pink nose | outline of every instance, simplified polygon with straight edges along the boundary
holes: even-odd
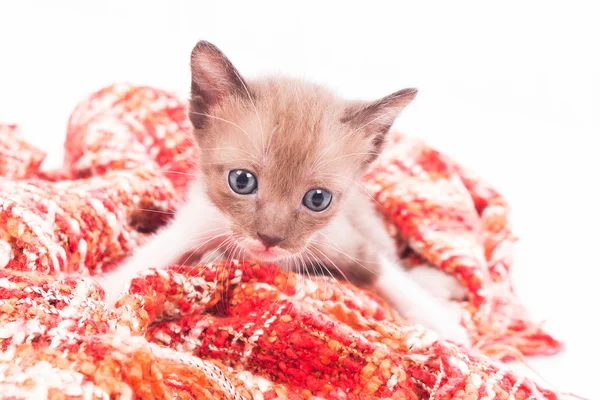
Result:
[[[280,243],[285,239],[280,237],[275,237],[263,234],[259,232],[257,232],[257,236],[264,245],[268,248],[272,247]]]

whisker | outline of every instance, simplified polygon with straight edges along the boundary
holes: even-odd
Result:
[[[256,162],[255,160],[247,159],[234,159],[236,160],[231,160],[239,163],[242,162],[250,164],[252,164]],[[202,162],[204,163],[199,163],[198,166],[218,165],[223,165],[223,163],[221,162]]]
[[[308,269],[308,267],[306,267],[306,264],[302,256],[302,252],[301,252],[297,254],[296,255],[305,267],[304,268],[306,269],[307,275],[306,279],[319,279],[319,277],[315,276],[310,276]],[[319,296],[321,293],[320,287],[316,292],[316,300],[318,301],[320,300]],[[311,323],[317,318],[317,314],[312,314],[312,319]],[[304,287],[306,287],[306,281],[305,279],[305,283]],[[313,269],[314,271],[314,267],[313,265]]]
[[[310,249],[308,249],[309,252],[316,261],[317,263],[320,267],[322,271],[325,270],[340,289],[341,292],[345,294],[347,293],[346,290],[340,283],[333,275],[329,269],[328,269],[326,264],[319,259]],[[318,250],[315,246],[312,246],[316,251],[317,250]],[[339,270],[339,269],[336,265],[335,267]],[[348,281],[347,277],[345,281]],[[345,277],[343,273],[341,274]],[[309,243],[309,247],[311,246],[310,244]],[[322,251],[321,254],[323,254]],[[331,259],[330,262],[332,262]]]
[[[241,256],[243,256],[243,249],[234,242],[233,244],[234,246],[233,254],[234,258],[233,259],[237,260],[238,264],[237,264],[239,269],[242,270],[242,274],[244,272],[243,269],[244,267],[245,269],[244,260],[240,260]]]
[[[212,264],[218,261],[219,261],[220,254],[219,251],[222,247],[226,246],[226,249],[224,251],[225,253],[230,246],[231,242],[231,237],[228,237],[215,248],[210,250],[206,252],[207,257],[208,257],[206,261],[203,261],[204,264]]]
[[[175,215],[176,212],[174,211],[167,211],[157,210],[142,208],[138,208],[138,210],[144,211],[153,212],[161,214]]]
[[[203,255],[196,265],[196,267],[200,267],[197,272],[200,275],[204,274],[204,273],[209,267],[213,267],[214,269],[214,265],[212,261],[207,261],[203,259],[206,255]],[[229,241],[230,237],[229,237],[224,240],[224,242],[225,242]],[[205,253],[208,254],[208,253],[209,252]],[[209,250],[212,251],[214,250]]]
[[[182,175],[191,176],[196,176],[196,174],[183,172],[181,171],[165,170],[160,171],[164,173],[169,173]]]
[[[265,152],[265,158],[267,157],[271,149],[271,145],[273,141],[275,138],[275,134],[276,130],[280,127],[277,125],[276,125],[272,127],[271,133],[267,139],[266,147]]]
[[[221,147],[217,148],[201,148],[202,151],[213,151],[228,150],[232,150],[244,152],[257,161],[259,161],[259,159],[253,154],[245,150],[240,148],[230,147]]]
[[[208,239],[195,247],[193,251],[186,259],[181,265],[185,265],[189,259],[195,255],[198,250],[199,250],[208,243],[213,240],[223,236],[228,235],[227,231],[225,233],[218,235],[213,236]],[[185,251],[180,254],[180,255],[184,253],[185,253]],[[188,251],[190,250],[185,250]]]
[[[230,261],[227,265],[228,272],[227,276],[228,280],[227,285],[227,289],[225,293],[227,293],[226,296],[227,296],[229,292],[229,288],[231,285],[231,278],[229,277],[230,271],[230,270],[234,264]],[[231,248],[235,246],[235,243],[232,239],[231,242],[227,247],[224,252],[226,255],[230,250]],[[239,268],[239,262],[237,265],[238,265]]]
[[[333,260],[317,247],[316,246],[312,246],[314,249],[315,250],[317,251],[329,261],[333,267],[335,267],[337,270],[343,277],[346,281],[346,282],[350,282],[346,275],[345,274],[337,265]],[[324,264],[325,267],[328,267],[326,266],[328,265]],[[329,269],[327,268],[326,268],[327,270]]]
[[[297,261],[297,256],[295,253],[292,258],[293,262],[294,260],[295,269],[300,276],[303,281],[302,283],[303,291],[306,287],[306,281],[303,272],[299,266],[298,262]]]
[[[315,165],[317,161],[319,161],[324,154],[341,141],[345,139],[358,131],[375,122],[387,116],[391,113],[391,111],[377,117],[365,124],[355,129],[342,137],[336,141],[319,153],[319,155],[315,160],[313,163],[313,167]]]
[[[356,258],[351,256],[340,249],[336,246],[333,246],[330,240],[330,243],[326,243],[321,241],[313,240],[313,242],[321,245],[326,246],[334,250],[353,261],[360,266],[369,272],[379,277],[378,273],[362,264],[361,261],[367,263],[370,261],[366,260],[358,259]],[[323,234],[326,238],[329,242],[329,238],[328,238]]]
[[[216,231],[223,230],[224,233],[227,232],[227,228],[223,226],[222,226],[208,230],[206,230],[197,235],[192,239],[190,240],[201,240],[205,238],[207,233],[215,232]]]
[[[321,235],[325,238],[326,242],[313,238],[311,240],[312,243],[314,243],[327,246],[332,249],[337,251],[339,253],[354,261],[357,261],[368,262],[369,260],[360,259],[350,255],[349,254],[345,252],[330,239],[325,233],[321,232],[317,232],[317,235]]]
[[[187,261],[203,246],[211,240],[212,240],[216,237],[214,236],[202,243],[198,245],[193,245],[190,247],[180,252],[175,256],[173,261],[171,262],[173,263],[177,263],[180,268],[186,266]],[[186,251],[192,251],[192,252],[184,262],[180,262],[180,258]],[[188,241],[193,241],[198,239],[198,237],[193,237],[195,238],[189,238]],[[204,235],[211,231],[207,231],[202,233],[202,235]],[[206,239],[206,236],[201,237]]]
[[[315,169],[317,170],[331,163],[340,159],[353,156],[364,155],[377,155],[380,153],[374,152],[358,152],[354,153],[350,153],[339,156],[325,162],[316,166]]]
[[[242,85],[254,110],[261,129],[261,137],[263,156],[265,152],[264,131],[263,125],[261,120],[255,103],[244,81],[235,69],[234,68],[234,72],[239,81]]]
[[[240,246],[236,244],[237,251],[235,255],[235,257],[241,264],[245,266],[246,261],[245,256],[245,250]]]
[[[215,119],[223,122],[228,123],[242,131],[250,140],[252,143],[256,151],[259,151],[258,146],[257,148],[256,144],[249,134],[242,128],[238,125],[231,121],[205,113],[193,112],[191,111],[190,113],[207,117]]]
[[[310,260],[306,260],[307,265],[311,266],[314,273],[313,278],[314,279],[319,279],[322,281],[324,275],[322,266],[321,266],[319,262],[311,262]],[[308,248],[306,248],[302,250],[301,255],[301,259],[304,264],[304,257],[302,257],[303,253],[305,253],[307,249]],[[316,269],[318,265],[321,270],[321,274],[319,275]],[[319,292],[321,291],[317,291],[317,300],[321,300],[319,298]]]
[[[285,263],[286,263],[285,267],[286,277],[287,275],[286,284],[284,288],[284,293],[287,292],[290,280],[290,275],[291,277],[290,270],[291,270],[290,265],[289,266],[291,256],[286,256],[284,259]]]
[[[330,175],[335,177],[331,179],[341,186],[345,186],[348,184],[340,179],[336,179],[335,176],[346,178],[352,182],[350,183],[353,183],[359,186],[359,188],[365,193],[359,192],[357,192],[357,194],[365,198],[367,198],[373,201],[380,207],[381,207],[381,205],[378,200],[373,197],[360,183],[358,183],[352,179],[338,174],[330,173],[323,173],[322,171],[321,175],[325,176]]]
[[[284,257],[278,265],[281,269],[282,264],[286,263],[283,267],[286,274],[286,282],[282,292],[285,296],[289,286],[291,275],[296,276],[296,274],[291,272],[292,271],[289,264],[291,259],[292,255],[287,255],[289,256]],[[278,296],[274,306],[276,306],[282,301],[282,297]]]
[[[296,254],[296,256],[301,264],[303,269],[306,273],[306,278],[309,279],[310,277],[310,273],[306,264],[303,259],[300,255],[301,254]]]
[[[369,191],[365,188],[363,184],[360,183],[349,177],[344,176],[340,174],[334,173],[321,173],[324,175],[329,175],[336,176],[342,178],[344,178],[350,181],[356,185],[365,192],[366,195],[375,202],[378,206],[383,207],[378,200],[373,197]]]
[[[231,298],[229,298],[229,293],[231,285],[231,276],[230,278],[231,273],[232,263],[226,263],[225,273],[225,277],[226,281],[225,280],[223,295],[223,301],[225,309],[227,308],[227,303],[228,305],[231,300]]]
[[[219,255],[219,251],[224,245],[228,249],[232,242],[231,235],[218,246],[216,248],[211,250],[214,253],[210,256],[214,257],[214,258],[204,263],[204,268],[209,265],[213,265],[216,260],[218,259]],[[227,298],[230,279],[229,276],[229,266],[228,264],[226,273],[224,275],[225,278],[223,295],[224,303],[227,304]],[[220,267],[224,266],[221,263]]]

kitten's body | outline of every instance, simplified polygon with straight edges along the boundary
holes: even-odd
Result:
[[[192,94],[190,116],[200,148],[202,161],[196,182],[191,188],[186,203],[178,210],[173,221],[137,251],[124,267],[102,278],[108,302],[113,303],[123,286],[139,272],[150,267],[162,267],[175,263],[188,263],[202,254],[206,262],[221,257],[256,259],[297,268],[304,272],[332,270],[359,284],[371,287],[389,300],[401,313],[436,330],[446,338],[466,343],[467,338],[455,312],[446,304],[449,297],[460,297],[465,295],[455,279],[426,266],[406,273],[399,264],[394,242],[374,208],[373,202],[357,182],[382,148],[385,136],[396,116],[417,93],[413,90],[400,91],[377,102],[366,104],[345,102],[322,87],[289,79],[275,78],[246,83],[227,59],[212,45],[201,41],[192,53]],[[257,183],[254,191],[243,193],[248,181],[230,181],[234,171],[246,172]],[[317,188],[331,194],[330,201],[322,210],[311,209],[323,205],[322,198],[308,196]],[[435,297],[442,293],[445,303]]]

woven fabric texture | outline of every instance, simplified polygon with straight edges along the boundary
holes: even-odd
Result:
[[[120,298],[114,311],[105,308],[102,291],[92,276],[115,268],[155,230],[164,225],[185,196],[198,157],[186,116],[186,103],[159,89],[120,84],[99,90],[77,106],[68,122],[64,165],[59,171],[41,172],[44,153],[22,139],[16,126],[0,124],[0,397],[8,399],[278,399],[547,399],[570,398],[511,371],[506,362],[527,355],[550,355],[560,351],[562,345],[529,319],[510,286],[511,248],[515,240],[509,225],[508,207],[502,196],[467,170],[421,142],[392,131],[392,142],[364,179],[364,185],[377,202],[393,233],[407,246],[402,255],[407,266],[428,263],[454,275],[467,290],[470,298],[460,305],[472,342],[470,349],[437,339],[436,335],[404,319],[372,293],[326,277],[308,278],[254,262],[231,261],[199,266],[173,266],[160,270],[150,269],[133,281],[129,293]]]

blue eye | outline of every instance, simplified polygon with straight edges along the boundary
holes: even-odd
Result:
[[[305,206],[312,211],[319,212],[327,209],[331,202],[332,198],[332,194],[328,191],[324,189],[310,189],[304,196],[302,201]]]
[[[243,195],[248,195],[257,192],[257,179],[255,175],[248,171],[241,169],[229,171],[228,179],[229,185],[234,192]]]

